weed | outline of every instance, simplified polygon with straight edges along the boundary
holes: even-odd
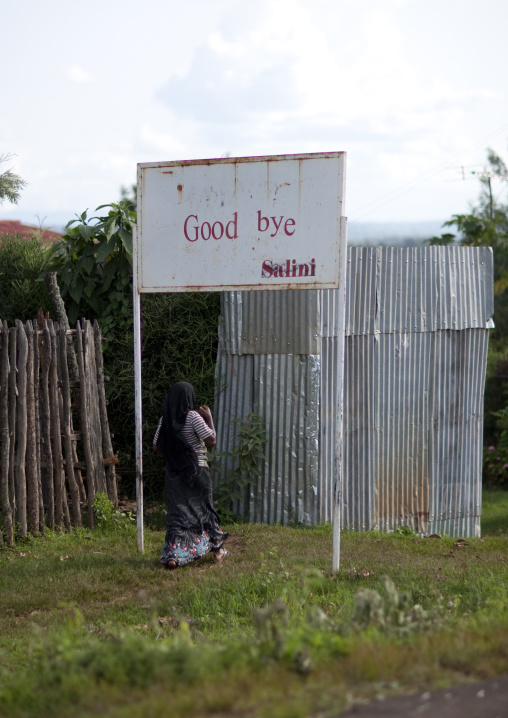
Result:
[[[400,525],[395,528],[395,529],[393,533],[396,535],[404,536],[415,537],[418,535],[417,534],[410,526],[406,525]]]
[[[260,462],[264,457],[264,453],[266,442],[266,431],[265,420],[260,416],[251,412],[245,419],[235,419],[231,423],[239,423],[238,436],[238,442],[230,452],[217,452],[212,458],[212,468],[221,475],[215,494],[218,511],[222,521],[231,521],[237,518],[233,510],[234,503],[238,501],[243,502],[243,520],[248,519],[249,501],[245,497],[249,484],[261,474]],[[235,468],[225,472],[221,472],[221,462],[222,458],[232,458],[238,462]]]
[[[362,630],[374,627],[385,633],[392,633],[398,636],[404,636],[417,631],[441,626],[443,622],[443,612],[440,598],[432,610],[426,610],[418,603],[412,603],[409,592],[399,592],[393,582],[386,575],[383,579],[383,593],[370,589],[362,589],[357,592],[354,599],[353,625]]]
[[[106,494],[102,492],[98,492],[92,501],[92,506],[94,513],[96,524],[98,529],[104,531],[110,531],[131,532],[135,522],[135,518],[131,512],[121,512],[115,510],[113,502],[109,500]]]

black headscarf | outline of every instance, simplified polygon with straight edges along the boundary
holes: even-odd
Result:
[[[196,453],[190,444],[183,438],[182,433],[188,412],[196,409],[196,402],[195,391],[191,384],[181,381],[172,386],[162,406],[162,424],[157,442],[157,446],[164,456],[168,470],[172,473],[178,474],[191,481],[199,470],[198,459]]]

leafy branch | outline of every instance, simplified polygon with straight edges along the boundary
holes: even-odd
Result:
[[[244,497],[246,487],[261,475],[261,462],[264,458],[266,441],[266,429],[265,420],[260,416],[254,413],[249,413],[245,419],[236,419],[231,422],[240,424],[238,435],[238,442],[230,452],[217,452],[214,456],[212,464],[214,469],[220,472],[219,460],[224,457],[229,457],[234,459],[238,462],[235,468],[226,472],[220,479],[219,485],[215,493],[216,501],[220,515],[223,520],[235,518],[232,507],[233,502]],[[248,502],[245,502],[244,510],[245,518],[248,512]]]
[[[66,303],[70,324],[74,323],[78,317],[97,318],[104,336],[111,339],[116,330],[124,330],[131,326],[132,320],[131,298],[132,268],[132,235],[136,220],[133,202],[124,198],[118,202],[97,207],[96,211],[109,208],[107,215],[88,217],[87,210],[66,225],[66,233],[61,240],[53,245],[48,271],[57,271],[63,298]]]
[[[10,169],[0,174],[0,205],[6,200],[11,203],[16,204],[19,200],[21,191],[28,183]],[[0,164],[9,161],[13,156],[9,154],[4,155],[0,155]]]

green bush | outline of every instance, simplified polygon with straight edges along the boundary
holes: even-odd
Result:
[[[71,326],[79,318],[98,319],[103,336],[113,339],[116,333],[127,330],[132,325],[132,233],[136,220],[136,213],[130,200],[123,199],[118,203],[96,207],[96,211],[109,208],[108,214],[89,218],[86,211],[66,224],[66,234],[53,247],[49,270],[58,272],[59,283]]]
[[[12,326],[17,318],[24,322],[30,319],[35,319],[39,307],[46,311],[51,311],[50,302],[44,283],[40,278],[47,264],[46,253],[47,249],[35,231],[34,236],[28,239],[19,235],[5,235],[1,238],[0,249],[0,318],[7,321]]]
[[[193,384],[199,404],[213,405],[215,364],[218,339],[217,329],[220,306],[218,293],[177,293],[147,295],[142,297],[141,307],[142,341],[143,411],[143,466],[146,498],[153,500],[162,498],[164,468],[160,455],[152,451],[152,440],[160,415],[162,403],[171,385],[177,381],[184,380]],[[135,484],[134,440],[134,375],[132,330],[117,335],[114,344],[105,351],[105,371],[111,380],[106,385],[109,418],[115,450],[119,451],[120,463],[117,470],[121,478],[120,493],[133,495]]]
[[[212,470],[221,475],[219,485],[214,493],[221,522],[229,522],[241,519],[247,520],[249,511],[249,501],[244,502],[244,517],[237,516],[233,510],[233,501],[243,499],[250,484],[255,482],[261,473],[260,462],[264,459],[266,442],[266,427],[265,420],[260,416],[254,413],[249,413],[245,419],[235,419],[232,423],[239,423],[238,442],[233,448],[231,452],[217,452],[212,455]],[[219,460],[223,457],[232,457],[237,463],[235,468],[222,474]]]

